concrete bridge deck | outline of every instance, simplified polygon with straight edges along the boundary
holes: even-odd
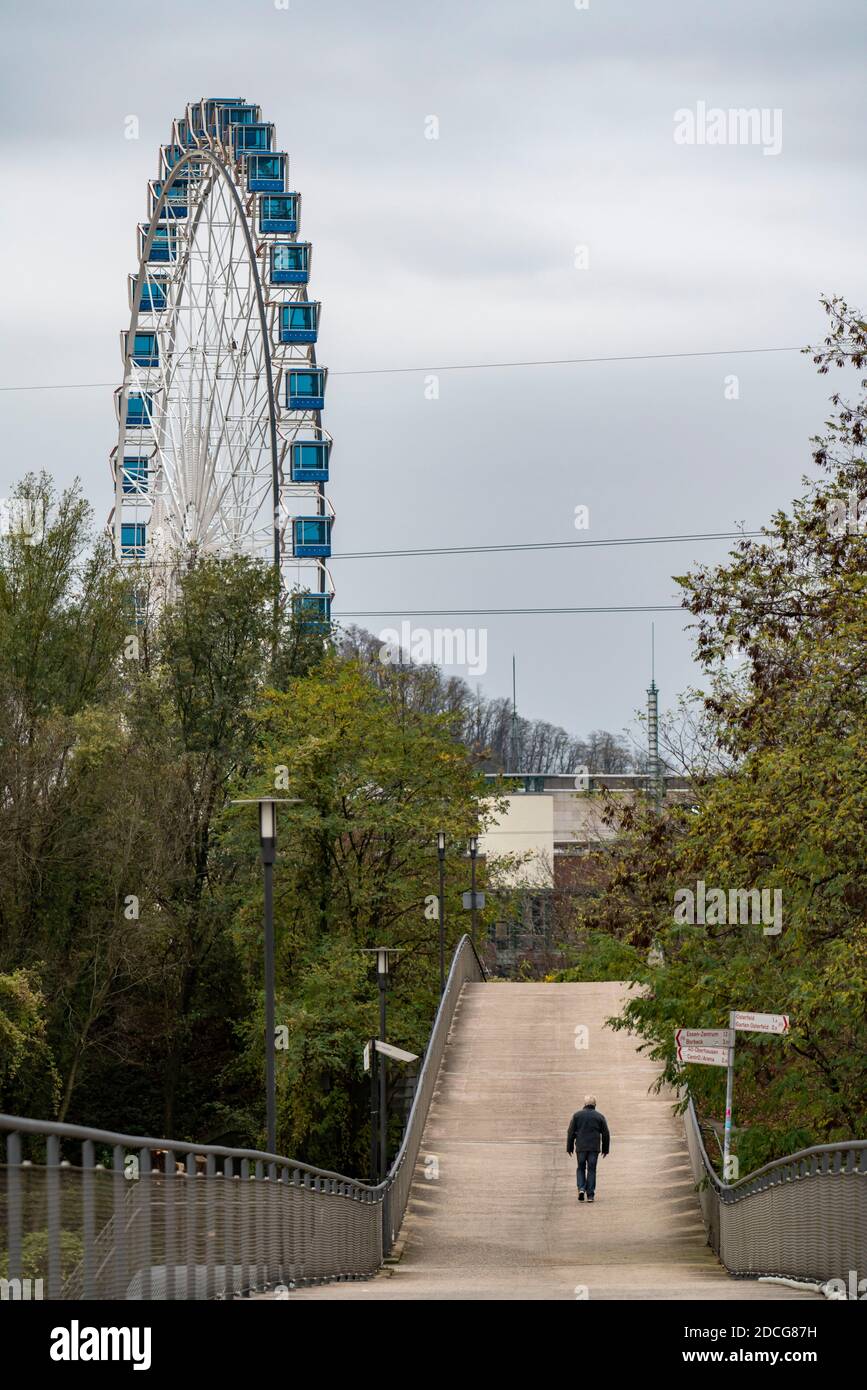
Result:
[[[658,1066],[637,1052],[634,1038],[606,1027],[605,1020],[618,1012],[625,989],[617,983],[495,983],[464,986],[428,1120],[395,1263],[370,1281],[296,1290],[292,1299],[667,1300],[772,1300],[813,1298],[811,1293],[731,1278],[707,1246],[681,1122],[671,1114],[671,1098],[650,1093]],[[568,1121],[587,1093],[594,1093],[612,1131],[611,1155],[599,1161],[595,1204],[576,1202],[575,1163],[564,1150]],[[587,1048],[575,1049],[577,1028],[587,1029]]]

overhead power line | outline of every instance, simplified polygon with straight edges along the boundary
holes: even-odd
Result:
[[[333,369],[328,373],[332,376],[356,376],[469,371],[487,369],[506,369],[524,367],[542,367],[667,360],[727,356],[801,352],[804,348],[800,347],[766,347],[725,349],[565,358],[561,359],[536,359],[509,361],[355,369]],[[116,380],[108,382],[92,382],[7,385],[0,386],[0,392],[28,392],[75,389],[115,389],[119,384]]]
[[[507,368],[593,364],[723,356],[749,354],[802,352],[803,347],[761,347],[731,349],[601,356],[558,359],[540,359],[424,366],[336,371],[334,375],[350,376],[426,372],[465,371],[495,368]]]
[[[731,531],[725,532],[578,540],[498,544],[471,546],[412,548],[393,550],[333,553],[330,559],[352,559],[489,553],[496,552],[537,551],[591,547],[624,546],[756,538],[762,535],[762,531]]]
[[[621,605],[570,607],[532,607],[410,610],[406,609],[353,611],[345,610],[333,614],[335,619],[348,618],[420,617],[425,616],[455,617],[528,614],[544,615],[565,614],[687,612],[681,605]]]

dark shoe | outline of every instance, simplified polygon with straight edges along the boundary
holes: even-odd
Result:
[[[586,1200],[590,1203],[594,1202],[595,1198],[594,1196],[588,1196]]]
[[[579,1190],[578,1195],[578,1201],[582,1203],[585,1199],[585,1194],[583,1190]]]

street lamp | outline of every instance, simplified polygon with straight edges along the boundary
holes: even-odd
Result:
[[[275,1042],[275,946],[273,900],[273,870],[276,857],[276,804],[299,803],[299,798],[268,798],[238,799],[231,804],[256,804],[259,808],[260,845],[264,879],[265,1062],[267,1153],[276,1154],[276,1065]]]
[[[398,954],[397,949],[384,947],[360,948],[366,953],[375,954],[379,995],[379,1039],[371,1040],[370,1062],[372,1073],[374,1064],[378,1067],[379,1087],[379,1153],[377,1165],[376,1144],[375,1084],[371,1075],[371,1165],[374,1182],[383,1181],[387,1172],[387,1086],[386,1057],[390,1056],[404,1061],[416,1059],[412,1055],[386,1044],[386,993],[390,954]]]
[[[275,955],[273,906],[273,868],[276,857],[276,808],[273,800],[265,799],[259,801],[260,844],[264,878],[264,937],[266,1106],[267,1150],[270,1154],[276,1154],[276,1068],[275,1045]]]
[[[474,945],[476,945],[477,921],[476,888],[476,862],[478,847],[478,837],[474,835],[469,838],[469,851],[471,862],[471,936]]]
[[[387,1077],[385,1056],[379,1056],[379,1180],[384,1181],[387,1171]],[[381,1042],[386,1040],[386,992],[388,969],[388,957],[389,953],[387,948],[377,948],[377,975],[379,991],[379,1034]]]
[[[444,890],[445,858],[445,832],[439,831],[437,837],[437,846],[439,863],[439,963],[441,997],[444,993],[445,987],[445,932],[444,923],[445,913]]]

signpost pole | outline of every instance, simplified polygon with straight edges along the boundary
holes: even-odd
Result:
[[[375,1041],[371,1039],[369,1045],[370,1085],[370,1157],[371,1181],[375,1186],[379,1180],[378,1169],[378,1142],[377,1069],[378,1059],[375,1047]]]
[[[735,1040],[735,1011],[730,1011],[729,1018],[729,1027],[732,1031],[731,1036],[731,1045],[729,1049],[727,1070],[723,1165],[723,1179],[725,1183],[729,1181],[732,1119]]]

